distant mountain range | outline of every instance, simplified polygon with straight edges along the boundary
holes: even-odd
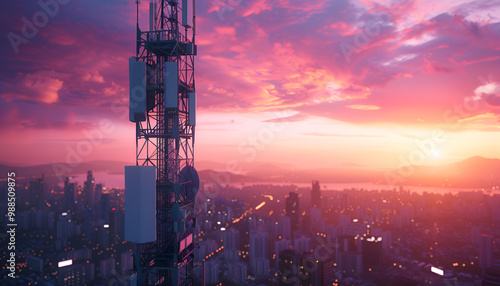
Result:
[[[29,166],[14,166],[11,164],[6,163],[0,164],[0,174],[5,174],[8,172],[15,171],[18,175],[23,177],[40,176],[43,174],[48,177],[56,175],[56,172],[61,172],[68,175],[75,174],[81,174],[85,173],[89,170],[96,172],[119,173],[124,173],[124,165],[133,165],[130,163],[115,161],[90,161],[88,162],[83,162],[74,167],[68,164],[56,162],[48,164]]]
[[[412,174],[404,179],[404,184],[411,185],[417,185],[461,187],[470,187],[483,188],[496,186],[500,186],[500,159],[492,159],[475,156],[453,164],[430,166],[415,166],[413,173],[408,167],[404,170],[400,169],[393,171],[394,174],[403,174],[410,171]]]
[[[273,182],[290,183],[308,183],[314,180],[318,180],[322,183],[333,183],[366,182],[389,184],[459,187],[485,188],[500,185],[500,159],[491,159],[480,157],[472,157],[465,160],[451,164],[431,166],[409,166],[393,170],[372,169],[365,166],[350,163],[331,168],[305,169],[297,169],[290,165],[263,162],[247,163],[242,163],[236,167],[227,168],[226,164],[203,161],[196,164],[201,180],[205,182],[224,184],[229,183]],[[85,173],[89,170],[96,172],[105,172],[111,174],[123,174],[125,165],[132,165],[130,163],[115,161],[91,161],[82,163],[74,167],[57,163],[32,166],[11,166],[7,163],[0,164],[0,174],[7,174],[7,172],[15,171],[18,177],[32,177],[45,175],[49,182],[51,177],[56,178],[59,170],[61,176],[68,176]]]

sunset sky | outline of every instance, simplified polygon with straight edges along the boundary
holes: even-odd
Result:
[[[457,0],[423,1],[373,1],[209,0],[196,2],[197,30],[196,86],[198,98],[198,114],[196,134],[196,161],[274,162],[290,164],[300,168],[327,167],[350,163],[387,168],[399,167],[402,159],[424,164],[444,164],[479,155],[490,158],[500,158],[500,0],[468,1]],[[83,157],[84,161],[96,160],[135,161],[135,127],[128,120],[128,57],[135,56],[136,1],[59,0],[58,8],[36,32],[28,31],[29,40],[23,37],[23,20],[43,22],[42,7],[35,1],[2,1],[0,12],[2,20],[0,99],[0,161],[26,165],[66,161],[69,150],[76,150],[80,142],[88,140],[85,135],[98,131],[103,119],[109,120],[102,139]],[[146,29],[147,1],[141,1],[140,27]],[[26,40],[12,45],[13,34]]]

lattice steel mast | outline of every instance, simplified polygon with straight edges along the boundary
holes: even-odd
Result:
[[[198,176],[194,168],[195,100],[194,58],[197,52],[195,41],[195,17],[189,13],[194,10],[194,0],[172,1],[158,0],[150,3],[149,31],[142,31],[137,23],[137,43],[136,56],[130,60],[131,92],[131,121],[136,122],[136,166],[156,166],[156,241],[137,244],[134,266],[137,274],[137,285],[192,285],[193,260],[194,256],[193,231],[195,220],[193,213],[195,197],[199,183]],[[144,89],[134,87],[132,77],[137,77],[136,69],[141,71],[145,68]],[[139,14],[139,2],[137,10]]]

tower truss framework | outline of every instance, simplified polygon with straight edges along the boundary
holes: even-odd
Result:
[[[186,10],[190,4],[194,12],[194,1],[172,1],[156,0],[150,4],[150,26],[148,31],[142,31],[137,23],[137,34],[136,61],[146,63],[146,105],[145,120],[136,122],[136,166],[156,166],[156,241],[137,245],[134,261],[134,269],[137,274],[137,285],[192,285],[194,251],[193,224],[195,220],[193,213],[195,194],[193,190],[194,155],[194,144],[195,126],[190,121],[189,116],[194,113],[193,106],[190,102],[190,94],[195,94],[194,60],[196,53],[194,15],[191,25],[186,24]],[[177,107],[170,107],[165,104],[169,73],[167,67],[171,63],[177,63]],[[137,14],[139,15],[139,3],[137,2]]]

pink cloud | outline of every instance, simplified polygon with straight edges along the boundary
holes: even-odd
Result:
[[[236,29],[234,27],[228,26],[216,26],[214,29],[217,33],[226,36],[230,36],[234,37],[236,33]]]
[[[54,103],[58,101],[59,97],[59,92],[63,86],[63,82],[54,76],[54,73],[50,71],[38,71],[38,72],[21,75],[17,83],[13,86],[9,86],[8,89],[11,90],[0,95],[4,99],[11,101],[14,99],[24,99],[26,100],[44,103]]]
[[[257,15],[264,11],[269,10],[271,10],[271,6],[268,2],[268,0],[258,0],[256,1],[252,1],[249,7],[246,8],[241,14],[242,17],[247,17],[251,15]]]
[[[487,83],[482,85],[478,87],[474,90],[474,93],[477,99],[482,99],[488,103],[489,104],[495,106],[500,106],[500,82],[490,82],[492,83]]]

